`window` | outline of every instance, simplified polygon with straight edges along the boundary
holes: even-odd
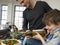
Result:
[[[15,25],[19,28],[17,29],[22,29],[23,21],[23,12],[25,9],[25,7],[16,5],[15,8]]]
[[[2,13],[2,17],[1,22],[2,25],[6,24],[7,20],[8,10],[8,6],[6,5],[2,5],[2,11],[1,9]]]

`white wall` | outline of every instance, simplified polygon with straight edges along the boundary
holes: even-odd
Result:
[[[43,0],[41,1],[46,1],[54,10],[55,8],[60,10],[60,0]]]

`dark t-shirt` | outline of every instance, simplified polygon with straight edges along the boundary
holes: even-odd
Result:
[[[51,8],[46,2],[38,1],[37,0],[35,7],[32,9],[27,8],[23,13],[23,19],[24,17],[23,25],[23,29],[26,30],[28,29],[28,22],[29,24],[29,29],[31,30],[36,29],[40,29],[44,27],[45,26],[43,22],[42,21],[43,15],[47,12],[51,10]]]

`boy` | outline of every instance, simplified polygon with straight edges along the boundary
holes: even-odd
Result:
[[[42,40],[40,41],[44,44],[42,45],[60,45],[60,11],[56,9],[52,10],[44,15],[43,20],[45,22],[46,26],[45,27],[50,33],[47,38],[47,40],[45,41],[42,36],[38,33],[36,33],[38,34],[32,37],[34,38],[38,38],[36,39]]]

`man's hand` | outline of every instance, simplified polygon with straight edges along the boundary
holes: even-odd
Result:
[[[26,34],[28,32],[30,32],[30,30],[26,30]]]

